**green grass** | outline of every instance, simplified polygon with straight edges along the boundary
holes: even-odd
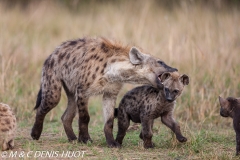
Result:
[[[222,4],[216,7],[202,3],[189,3],[185,1],[181,2],[179,6],[168,8],[162,6],[160,2],[139,0],[138,3],[131,1],[114,2],[110,1],[104,2],[95,1],[80,3],[79,7],[72,9],[67,8],[55,1],[32,2],[27,8],[22,8],[18,5],[10,7],[5,6],[4,2],[0,0],[0,101],[9,104],[13,108],[17,118],[18,126],[16,134],[15,147],[13,151],[23,152],[34,151],[86,151],[83,159],[202,159],[238,159],[235,155],[235,135],[232,125],[232,120],[220,117],[219,110],[218,95],[225,97],[230,96],[238,97],[240,93],[239,73],[240,69],[239,57],[240,45],[240,21],[239,17],[240,11],[238,6],[228,7]],[[147,150],[143,148],[142,142],[139,137],[140,129],[128,132],[123,142],[123,147],[119,149],[108,148],[103,131],[103,121],[101,96],[91,98],[89,104],[89,111],[91,119],[89,126],[89,130],[93,143],[83,144],[75,142],[69,143],[62,125],[61,116],[65,111],[67,103],[67,98],[63,91],[60,103],[46,117],[41,138],[37,141],[32,140],[30,134],[35,116],[34,106],[39,88],[42,65],[47,57],[61,42],[71,39],[79,38],[86,36],[102,36],[115,39],[127,44],[139,46],[148,52],[164,61],[171,66],[178,68],[180,73],[188,74],[191,82],[184,90],[182,96],[178,99],[174,115],[181,127],[183,133],[189,140],[185,143],[179,143],[171,131],[158,120],[155,121],[153,141],[157,147]],[[123,95],[136,85],[126,84],[119,94],[117,104]],[[77,115],[73,124],[74,131],[78,135]],[[117,121],[115,119],[114,130],[114,136],[116,136]]]
[[[127,132],[127,133],[124,139],[122,148],[118,149],[112,148],[108,148],[105,139],[103,132],[103,123],[100,119],[98,125],[93,125],[95,118],[90,122],[89,129],[90,134],[93,141],[92,143],[84,144],[76,142],[68,142],[60,120],[60,114],[51,121],[48,120],[49,116],[46,119],[42,135],[39,141],[33,141],[30,136],[31,123],[25,121],[25,125],[21,124],[18,129],[20,134],[16,137],[16,151],[22,150],[26,151],[60,151],[58,152],[67,151],[86,151],[83,158],[90,159],[142,159],[190,159],[238,159],[235,155],[235,135],[234,131],[225,126],[224,128],[212,127],[204,127],[204,129],[197,129],[191,128],[183,129],[183,133],[189,140],[185,143],[179,143],[172,132],[157,119],[154,124],[153,137],[153,141],[155,145],[155,149],[144,149],[142,140],[138,137],[142,127],[136,130]],[[73,125],[74,127],[75,133],[77,133],[77,119],[76,117]],[[117,122],[115,119],[114,136],[116,136],[117,130]]]

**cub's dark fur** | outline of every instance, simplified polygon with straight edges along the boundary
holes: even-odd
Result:
[[[182,75],[180,76],[178,72],[169,73],[167,72],[162,74],[160,78],[161,82],[163,83],[164,89],[157,89],[153,87],[149,86],[142,86],[135,88],[127,93],[123,98],[120,103],[118,109],[115,109],[115,114],[118,118],[118,131],[116,141],[121,144],[128,128],[131,120],[136,123],[141,123],[142,127],[142,130],[140,134],[140,138],[144,141],[144,148],[150,148],[154,147],[152,141],[152,137],[153,133],[152,130],[154,119],[161,117],[162,122],[173,131],[176,135],[178,141],[182,142],[186,142],[188,138],[186,138],[181,134],[180,127],[175,121],[173,117],[173,112],[175,104],[177,98],[182,92],[184,86],[189,84],[189,77],[186,75]]]
[[[221,108],[220,109],[220,115],[223,117],[229,117],[233,118],[233,126],[236,133],[236,155],[239,155],[240,151],[240,98],[237,98],[229,97],[226,99],[223,98],[219,96],[219,100]]]

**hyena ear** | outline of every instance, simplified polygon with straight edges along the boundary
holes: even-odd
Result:
[[[130,50],[129,54],[130,62],[135,65],[139,65],[139,64],[143,63],[143,61],[145,57],[143,54],[143,53],[140,52],[136,47],[132,47]]]
[[[226,100],[224,99],[220,96],[219,97],[219,102],[221,106],[223,103],[225,103]]]
[[[162,74],[160,78],[161,82],[163,82],[167,79],[170,78],[171,74],[168,72],[166,72]]]
[[[180,78],[180,80],[183,84],[184,85],[188,85],[190,80],[189,81],[189,77],[187,75],[183,74]]]
[[[230,102],[228,100],[223,98],[220,96],[219,95],[219,100],[220,106],[224,106]]]

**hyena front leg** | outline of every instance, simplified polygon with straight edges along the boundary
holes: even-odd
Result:
[[[35,116],[35,121],[34,125],[32,129],[31,135],[33,139],[38,140],[42,132],[44,119],[47,113],[52,109],[59,103],[61,95],[61,82],[59,81],[55,81],[57,80],[53,78],[53,76],[50,78],[44,81],[44,83],[42,83],[41,88],[38,95],[38,100],[40,101],[40,105],[38,106],[36,105],[35,109],[37,109],[36,118]]]
[[[175,121],[172,116],[172,112],[169,112],[165,113],[165,114],[161,116],[161,120],[163,124],[164,124],[168,127],[176,134],[176,138],[177,138],[179,142],[186,142],[187,140],[187,138],[183,136],[181,132],[180,127]]]
[[[236,130],[236,155],[239,155],[240,151],[240,131],[237,132]]]
[[[240,122],[240,118],[237,116],[236,115],[233,119],[233,123],[234,129],[236,133],[236,155],[239,155],[240,153],[240,128],[239,124]]]
[[[142,138],[144,142],[144,148],[149,149],[147,148],[152,148],[154,147],[154,143],[152,141],[153,131],[152,133],[153,119],[145,118],[144,117],[141,121],[143,122],[141,122],[142,126],[142,130],[140,136],[141,140]]]
[[[143,140],[143,137],[142,130],[140,134],[139,133],[139,138]],[[151,127],[153,130],[153,124],[152,122]]]
[[[120,144],[115,141],[113,135],[113,131],[114,115],[114,111],[117,95],[117,94],[108,93],[104,93],[103,96],[103,112],[105,123],[104,127],[104,131],[106,139],[109,148],[110,147],[120,147]]]
[[[77,107],[79,115],[79,122],[78,120],[79,128],[79,134],[78,141],[80,142],[87,143],[88,141],[92,142],[92,141],[89,134],[88,129],[88,124],[90,120],[90,117],[88,111],[88,98],[81,96],[81,94],[77,94],[79,95],[77,99]]]

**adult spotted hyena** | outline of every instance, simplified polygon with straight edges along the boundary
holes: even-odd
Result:
[[[116,42],[111,41],[104,38],[85,38],[77,40],[69,41],[62,44],[48,57],[43,66],[40,89],[35,108],[37,110],[35,122],[31,133],[32,139],[39,139],[42,131],[44,118],[47,113],[59,103],[62,85],[68,97],[68,103],[67,108],[62,116],[63,125],[69,141],[76,140],[77,138],[72,129],[72,122],[77,110],[79,117],[79,133],[78,140],[85,143],[92,140],[91,139],[88,132],[88,124],[90,119],[87,106],[89,97],[93,95],[103,94],[103,112],[105,120],[104,133],[109,147],[117,147],[119,144],[115,142],[112,132],[113,126],[115,102],[119,91],[124,83],[145,84],[149,84],[155,87],[162,87],[162,85],[158,78],[163,72],[172,72],[178,70],[168,66],[164,62],[145,53],[135,47],[123,46]]]
[[[188,85],[189,81],[189,77],[186,75],[180,75],[176,72],[171,73],[163,73],[160,77],[160,79],[163,83],[165,89],[158,89],[151,86],[143,86],[137,87],[130,91],[124,96],[119,105],[119,109],[115,109],[115,116],[118,117],[118,133],[115,141],[121,144],[124,137],[129,126],[131,120],[136,123],[141,123],[142,126],[142,130],[140,134],[140,138],[143,139],[145,148],[150,148],[154,147],[152,140],[152,135],[153,135],[152,131],[154,119],[161,117],[162,122],[173,131],[176,135],[178,141],[182,142],[186,142],[188,138],[186,138],[181,134],[180,127],[175,121],[173,117],[173,113],[176,100],[181,94],[185,85]]]
[[[219,102],[221,107],[220,110],[220,115],[223,117],[231,117],[233,120],[233,127],[235,131],[236,135],[236,155],[239,155],[240,153],[240,98],[229,97],[227,98],[226,99],[219,96]]]
[[[13,149],[14,145],[14,138],[16,127],[16,118],[11,108],[6,104],[0,103],[0,142],[1,148],[4,152],[4,150]]]

